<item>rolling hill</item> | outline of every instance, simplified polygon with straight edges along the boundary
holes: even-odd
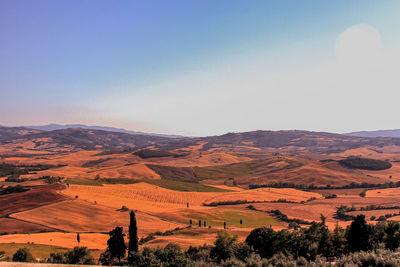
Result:
[[[350,149],[368,146],[374,147],[395,146],[400,146],[400,138],[389,138],[381,137],[373,138],[350,136],[338,134],[322,132],[315,132],[295,130],[285,131],[262,131],[257,131],[238,133],[230,133],[218,136],[195,138],[177,141],[173,140],[169,142],[157,146],[167,149],[177,149],[190,146],[194,146],[202,144],[201,150],[230,151],[255,151],[259,149],[270,152],[322,152],[326,153],[341,152]]]
[[[5,144],[15,144],[23,147],[23,144],[28,142],[33,144],[35,150],[54,150],[67,148],[71,150],[81,149],[88,150],[104,150],[117,149],[121,150],[138,148],[165,142],[169,141],[171,138],[147,135],[134,135],[125,133],[77,128],[72,128],[49,131],[34,130],[20,127],[15,128],[3,127],[0,130],[0,143]]]
[[[345,135],[351,136],[364,137],[387,137],[400,138],[400,129],[394,129],[392,130],[385,130],[367,131],[363,131],[347,133]]]
[[[90,126],[82,124],[67,124],[63,125],[59,124],[48,124],[46,125],[26,126],[22,126],[23,128],[27,128],[36,130],[45,131],[50,131],[66,129],[73,128],[90,129],[94,130],[98,130],[123,133],[135,135],[146,135],[162,137],[175,138],[181,138],[184,136],[174,135],[161,134],[153,133],[149,133],[138,131],[134,131],[128,130],[121,128],[110,127],[104,126]]]

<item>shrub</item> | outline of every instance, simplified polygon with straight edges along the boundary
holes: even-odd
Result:
[[[388,250],[377,249],[379,250],[367,252],[358,252],[349,254],[342,257],[336,261],[336,265],[340,267],[349,266],[380,266],[391,267],[400,266],[400,257],[399,253],[393,253]]]
[[[3,261],[7,259],[5,252],[6,251],[0,251],[0,261]]]
[[[18,262],[35,262],[35,261],[29,249],[27,248],[19,248],[15,253],[12,258],[13,261]]]
[[[51,263],[72,264],[76,264],[91,265],[95,263],[95,261],[87,247],[74,247],[73,249],[63,253],[62,252],[56,253],[51,253],[48,262]]]

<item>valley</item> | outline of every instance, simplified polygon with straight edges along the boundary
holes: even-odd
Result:
[[[241,242],[255,228],[265,226],[278,230],[309,226],[312,221],[320,222],[322,213],[326,218],[327,225],[331,230],[338,224],[345,227],[351,222],[338,216],[338,208],[344,206],[354,210],[344,212],[348,217],[363,213],[369,223],[375,223],[387,215],[385,220],[400,220],[400,138],[372,138],[300,131],[261,131],[200,138],[150,136],[89,129],[65,129],[49,131],[1,127],[0,132],[0,166],[2,175],[0,182],[0,249],[7,246],[7,252],[29,244],[59,250],[76,246],[75,236],[79,232],[82,245],[92,250],[96,256],[107,247],[108,232],[117,226],[121,226],[127,232],[129,224],[129,210],[134,210],[136,214],[140,246],[154,248],[172,243],[178,244],[184,249],[205,244],[213,244],[219,230],[224,229],[239,236]],[[381,207],[366,210],[367,206]]]

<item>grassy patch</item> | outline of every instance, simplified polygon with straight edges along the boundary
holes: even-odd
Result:
[[[66,184],[79,185],[99,186],[102,186],[102,182],[98,180],[90,179],[77,179],[69,178],[65,180],[65,182]]]
[[[149,158],[168,157],[176,157],[181,156],[166,150],[160,150],[148,149],[144,149],[134,152],[133,154],[140,157],[141,158],[145,159]]]
[[[104,184],[132,184],[140,182],[140,180],[127,178],[101,178],[96,180],[99,181]]]
[[[198,183],[169,180],[153,180],[148,179],[144,180],[141,180],[141,181],[171,190],[189,192],[230,192],[230,190],[222,189],[202,184]]]
[[[302,166],[302,163],[286,159],[283,160],[279,159],[270,159],[266,160],[256,160],[248,162],[235,163],[227,165],[218,166],[202,167],[194,167],[193,170],[197,178],[201,180],[208,179],[224,179],[235,178],[244,176],[249,175],[260,175],[267,174],[279,171],[286,169],[290,169]]]
[[[31,252],[34,258],[44,259],[49,257],[50,253],[64,252],[68,249],[55,246],[46,245],[38,244],[16,243],[0,243],[0,251],[5,251],[7,257],[12,258],[13,254],[20,248],[24,248],[24,247],[28,248]]]
[[[260,212],[256,211],[246,210],[242,208],[223,208],[219,207],[211,210],[194,210],[190,209],[184,210],[180,210],[179,215],[164,213],[156,215],[182,223],[188,224],[191,218],[194,226],[198,226],[198,221],[201,220],[202,222],[202,227],[205,220],[206,222],[207,228],[210,224],[213,227],[223,227],[224,222],[226,222],[228,227],[230,226],[234,227],[253,228],[263,226],[280,226],[283,224],[268,214],[264,212]],[[242,220],[242,224],[240,224],[240,220]]]

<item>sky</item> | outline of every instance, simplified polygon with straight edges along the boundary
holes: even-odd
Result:
[[[112,126],[141,131],[196,136],[203,136],[255,130],[278,130],[297,129],[343,133],[352,131],[400,128],[397,116],[400,112],[400,1],[396,0],[274,1],[203,0],[199,1],[79,0],[1,0],[0,5],[0,124],[6,126],[81,123],[91,125]]]

